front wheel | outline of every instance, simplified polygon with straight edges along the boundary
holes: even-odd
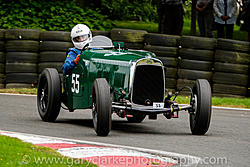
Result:
[[[112,104],[110,96],[110,87],[106,79],[102,78],[99,78],[94,81],[92,93],[92,111],[94,128],[98,136],[107,136],[109,133],[111,129],[111,120],[112,122],[111,116],[111,112]]]
[[[58,116],[60,111],[61,103],[61,83],[59,75],[56,69],[50,68],[46,68],[41,74],[39,78],[38,84],[37,95],[37,106],[39,114],[43,121],[50,122],[54,122]]]
[[[211,114],[212,99],[211,94],[211,89],[210,85],[208,81],[204,79],[198,79],[194,85],[193,90],[193,97],[191,97],[192,104],[191,102],[191,104],[193,107],[192,111],[190,113],[190,125],[191,131],[193,135],[204,135],[208,130],[210,124]]]

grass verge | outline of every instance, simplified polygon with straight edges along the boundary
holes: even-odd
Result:
[[[0,141],[1,145],[0,154],[0,166],[9,167],[9,166],[14,167],[32,167],[36,166],[43,167],[51,166],[56,167],[69,167],[88,166],[90,167],[97,166],[84,160],[80,159],[76,159],[65,157],[56,152],[56,151],[49,148],[42,147],[33,145],[29,143],[25,143],[18,139],[0,135]]]
[[[212,97],[212,104],[213,106],[226,107],[243,108],[250,108],[250,98],[235,98],[223,97],[225,98],[219,97]],[[175,101],[180,104],[189,104],[190,102],[190,97],[188,96],[177,96],[176,100]]]
[[[225,98],[217,97],[212,97],[212,100],[213,106],[233,107],[242,108],[250,108],[250,98],[233,98],[223,97]],[[30,89],[24,88],[15,88],[11,89],[0,89],[0,93],[9,93],[26,94],[31,94],[36,95],[37,91],[37,89],[35,88]],[[180,104],[189,104],[190,100],[190,98],[189,96],[185,96],[179,95],[181,96],[177,96],[176,100],[174,100]]]
[[[158,32],[158,23],[153,22],[149,22],[131,21],[121,21],[115,20],[114,22],[113,20],[114,27],[118,28],[122,28],[140,30],[146,30],[147,32],[156,33]],[[247,41],[247,32],[243,31],[240,31],[240,27],[236,25],[234,25],[233,39],[238,40]],[[191,20],[185,18],[182,32],[182,35],[190,35]],[[196,36],[199,36],[199,33],[198,24],[196,24]],[[214,31],[214,35],[216,38],[217,34],[216,31]]]

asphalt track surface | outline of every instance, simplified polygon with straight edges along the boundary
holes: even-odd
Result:
[[[10,131],[28,133],[49,136],[82,140],[122,145],[165,151],[184,154],[200,157],[204,160],[199,166],[250,166],[250,110],[239,110],[213,109],[212,118],[209,130],[204,136],[197,136],[191,135],[189,125],[189,119],[188,115],[185,111],[180,114],[180,118],[168,120],[163,116],[158,114],[158,120],[150,120],[147,118],[141,123],[129,123],[124,119],[122,119],[113,114],[112,129],[108,137],[97,137],[93,128],[91,110],[76,110],[73,114],[62,109],[56,123],[49,123],[41,121],[36,106],[36,96],[24,96],[0,95],[0,129]]]

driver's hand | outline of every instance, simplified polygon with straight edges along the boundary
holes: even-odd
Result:
[[[80,56],[80,55],[81,54],[77,55],[76,59],[74,61],[77,66]]]

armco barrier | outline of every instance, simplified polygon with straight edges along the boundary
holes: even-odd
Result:
[[[179,90],[182,86],[187,85],[192,86],[195,80],[199,78],[203,78],[209,80],[213,91],[213,95],[220,96],[242,97],[246,96],[250,96],[250,72],[249,68],[250,60],[250,43],[243,41],[197,37],[191,36],[179,36],[151,33],[142,30],[120,29],[116,28],[109,31],[93,31],[93,36],[98,35],[103,35],[109,37],[114,41],[120,41],[125,42],[125,47],[132,49],[144,49],[155,53],[157,57],[161,60],[167,68],[166,75],[166,88],[172,90]],[[66,57],[66,52],[68,48],[73,46],[71,41],[69,32],[57,31],[47,31],[43,32],[39,30],[25,29],[11,29],[9,30],[0,30],[0,88],[25,87],[32,87],[36,86],[38,77],[42,70],[47,67],[52,67],[57,69],[62,77],[62,71],[61,67]]]

